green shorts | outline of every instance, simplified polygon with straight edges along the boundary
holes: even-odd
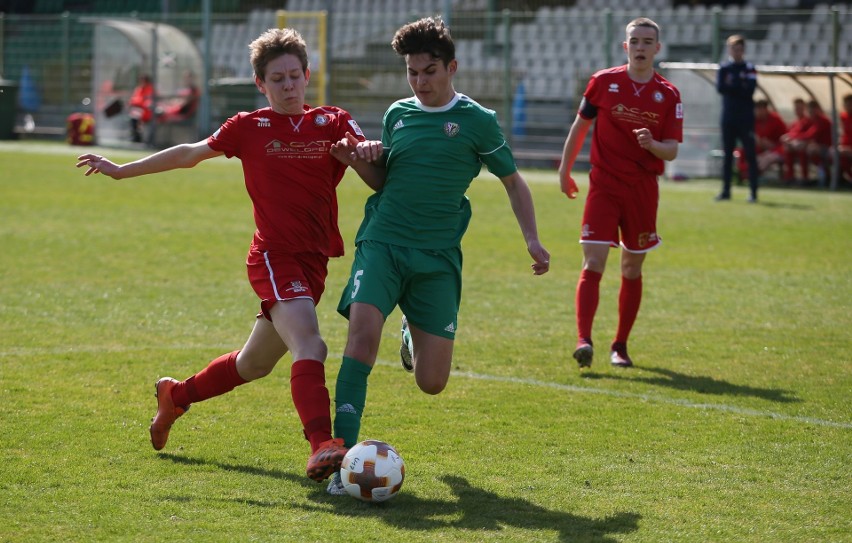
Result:
[[[398,304],[410,323],[428,333],[454,340],[457,324],[457,318],[461,297],[462,277],[462,253],[459,247],[435,250],[404,247],[371,240],[366,240],[359,243],[356,249],[349,282],[343,292],[338,307],[338,312],[349,319],[349,305],[356,302],[369,304],[378,308],[386,319]]]

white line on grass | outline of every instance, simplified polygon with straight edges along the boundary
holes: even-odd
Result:
[[[683,399],[654,394],[633,393],[599,388],[571,385],[518,377],[500,376],[462,371],[452,371],[451,375],[460,378],[534,386],[575,393],[591,394],[661,403],[695,409],[715,410],[740,415],[755,417],[765,417],[777,420],[803,423],[836,428],[852,429],[852,423],[831,421],[812,417],[787,415],[770,411],[745,408],[727,404],[697,403]],[[0,351],[0,358],[19,356],[48,355],[95,352],[134,352],[150,350],[183,350],[216,349],[225,350],[233,348],[233,346],[170,345],[172,346],[142,347],[104,347],[90,346],[48,349],[34,348],[14,348]],[[398,367],[398,363],[379,359],[376,365]],[[343,355],[329,353],[328,360],[338,359]]]
[[[468,372],[451,372],[451,375],[480,380],[511,383],[543,387],[570,392],[597,394],[613,397],[633,399],[676,405],[691,408],[715,410],[737,414],[758,417],[767,417],[778,420],[800,422],[831,427],[852,429],[852,423],[837,422],[810,417],[785,415],[775,412],[744,408],[725,404],[701,403],[695,403],[688,400],[657,395],[625,392],[589,387],[584,387],[522,378],[498,376]]]

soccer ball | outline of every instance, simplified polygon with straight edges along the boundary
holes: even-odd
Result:
[[[405,468],[403,459],[395,449],[387,443],[375,440],[367,440],[359,443],[349,449],[342,462],[340,473],[343,486],[350,495],[358,499],[369,502],[381,502],[391,499],[400,491],[405,475]]]

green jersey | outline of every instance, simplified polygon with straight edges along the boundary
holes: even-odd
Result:
[[[473,179],[479,174],[483,162],[496,177],[508,176],[517,170],[510,148],[498,124],[495,113],[466,96],[457,93],[448,105],[438,108],[426,107],[414,97],[396,101],[384,114],[382,141],[386,155],[387,174],[383,189],[368,200],[364,220],[355,241],[374,240],[402,246],[424,249],[442,249],[458,246],[468,225],[471,214],[470,205],[465,193]]]

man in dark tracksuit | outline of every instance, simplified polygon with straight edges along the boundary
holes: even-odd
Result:
[[[757,202],[758,178],[758,169],[755,150],[754,127],[754,105],[753,96],[757,82],[757,74],[754,64],[744,61],[745,39],[739,35],[732,35],[727,40],[729,60],[721,64],[717,74],[717,90],[722,96],[721,130],[724,154],[723,171],[723,188],[716,200],[729,200],[735,147],[737,140],[741,142],[748,166],[749,181],[751,193],[748,201],[752,203]]]

